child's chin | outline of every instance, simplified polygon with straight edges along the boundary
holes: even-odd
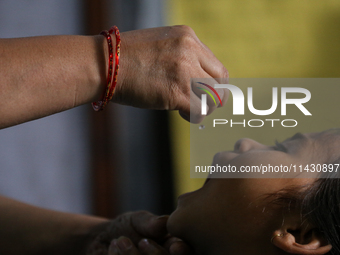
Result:
[[[170,234],[177,237],[181,238],[184,228],[183,230],[184,225],[182,220],[180,209],[177,208],[170,216],[167,222],[167,229]]]

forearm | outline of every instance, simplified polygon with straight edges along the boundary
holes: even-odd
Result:
[[[51,254],[76,255],[84,254],[88,244],[96,235],[107,227],[108,221],[100,218],[89,216],[64,213],[43,209],[32,206],[2,197],[0,197],[0,254],[7,254],[11,255],[22,254]]]
[[[75,107],[79,105],[92,102],[100,99],[105,88],[106,78],[106,62],[107,57],[106,42],[104,36],[55,36],[35,37],[8,39],[0,39],[0,128],[6,127],[52,114]]]
[[[50,36],[10,39],[0,39],[0,129],[62,111],[83,104],[101,100],[104,94],[108,72],[108,45],[104,36]],[[192,90],[190,81],[191,77],[205,77],[228,78],[228,72],[212,53],[197,37],[192,29],[186,26],[173,26],[138,30],[121,33],[121,42],[119,64],[119,73],[112,100],[113,102],[142,108],[166,110],[179,110],[182,116],[188,120],[190,116],[198,115],[191,120],[197,122],[202,120],[199,107],[190,108],[190,99],[194,100],[196,106],[200,105],[199,96],[191,98]],[[229,91],[217,89],[223,104],[227,101]],[[116,49],[116,36],[112,36],[113,48]],[[209,113],[213,111],[217,106],[209,104]]]

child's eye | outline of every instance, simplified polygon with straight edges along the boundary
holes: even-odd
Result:
[[[286,152],[287,152],[287,148],[282,144],[276,141],[275,140],[275,145],[274,149],[279,151]]]

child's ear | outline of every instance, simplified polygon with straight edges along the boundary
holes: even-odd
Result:
[[[328,243],[325,239],[316,228],[308,229],[302,229],[291,230],[282,228],[279,230],[275,231],[272,239],[272,243],[279,248],[288,253],[294,254],[315,255],[320,255],[328,253],[332,249],[332,245]]]

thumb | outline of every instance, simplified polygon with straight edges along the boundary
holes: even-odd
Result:
[[[168,232],[166,227],[167,221],[169,217],[168,215],[161,216],[157,216],[150,213],[149,212],[141,211],[142,212],[138,212],[131,215],[131,223],[136,232],[145,237],[150,238],[161,241],[165,238]]]
[[[181,110],[180,108],[179,113],[181,117],[189,122],[196,124],[200,123],[203,121],[204,117],[201,113],[201,100],[192,90],[190,93],[190,100],[183,100],[181,106]],[[209,109],[209,106],[206,107]]]

